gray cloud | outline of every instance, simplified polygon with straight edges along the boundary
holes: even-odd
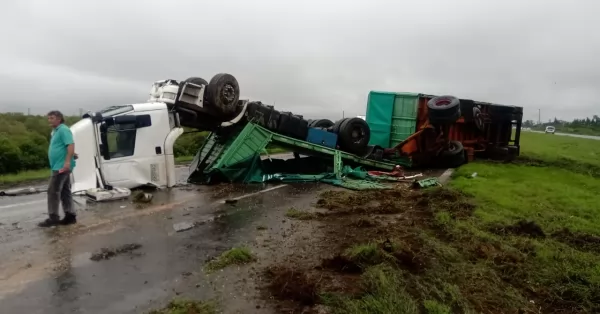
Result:
[[[91,109],[122,103],[143,102],[153,81],[166,78],[182,79],[191,76],[201,76],[208,80],[216,73],[229,72],[239,79],[243,96],[275,104],[278,109],[294,111],[307,117],[339,118],[343,111],[348,115],[364,114],[368,90],[449,94],[485,101],[524,106],[526,118],[537,120],[538,107],[542,109],[543,120],[556,117],[567,119],[598,114],[600,63],[596,59],[600,52],[600,37],[593,34],[600,24],[594,15],[600,8],[600,3],[585,0],[573,1],[405,1],[236,1],[218,2],[194,1],[46,1],[22,0],[8,2],[0,17],[0,34],[4,40],[0,54],[0,81],[4,96],[0,101],[0,110],[6,110],[44,112],[52,108],[75,112],[80,108]]]

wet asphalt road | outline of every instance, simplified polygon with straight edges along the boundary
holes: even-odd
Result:
[[[557,132],[553,135],[574,137],[587,139],[600,140],[600,136],[596,136],[582,135],[577,134],[563,133]],[[527,132],[540,133],[544,134],[546,132],[540,131],[531,130],[527,131],[523,131],[523,132]]]
[[[202,266],[208,259],[233,246],[252,240],[258,224],[280,229],[281,220],[268,220],[273,211],[281,212],[298,202],[305,203],[314,199],[316,190],[325,188],[316,184],[299,185],[248,185],[188,186],[156,192],[152,205],[141,209],[126,201],[101,204],[88,204],[80,208],[78,225],[49,229],[36,228],[35,224],[45,216],[45,195],[33,195],[1,200],[0,211],[0,313],[143,313],[163,306],[170,300],[180,294],[202,299],[214,297],[214,290],[202,270]],[[141,248],[130,253],[117,256],[109,260],[91,261],[91,254],[105,247],[113,247],[129,243],[141,243]],[[183,232],[175,232],[173,225],[180,222],[200,222],[199,226]],[[236,205],[222,204],[224,199],[242,196]],[[187,177],[186,168],[180,168],[183,177]],[[20,206],[6,207],[20,202]]]

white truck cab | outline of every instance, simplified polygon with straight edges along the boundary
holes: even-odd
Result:
[[[212,86],[198,78],[191,78],[180,83],[173,80],[156,81],[151,88],[149,101],[145,103],[111,106],[97,112],[90,112],[84,115],[81,120],[71,126],[78,158],[73,174],[72,192],[76,193],[98,188],[110,190],[114,187],[129,189],[146,185],[162,187],[171,187],[176,184],[174,152],[173,147],[177,139],[183,132],[183,126],[187,126],[207,130],[223,125],[229,125],[240,120],[246,107],[231,121],[222,122],[223,118],[231,117],[231,111],[238,111],[239,89],[233,76],[226,74],[217,74],[211,81]],[[214,101],[208,103],[205,90],[212,87],[213,92],[211,96]],[[233,88],[236,95],[231,96],[229,88]]]

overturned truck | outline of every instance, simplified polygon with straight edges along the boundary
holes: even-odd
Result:
[[[157,81],[152,85],[149,100],[144,103],[112,106],[97,112],[86,113],[79,122],[71,126],[79,156],[77,166],[73,174],[73,192],[95,189],[130,188],[146,185],[171,187],[177,183],[173,146],[185,127],[211,132],[191,165],[189,182],[210,183],[223,181],[262,182],[291,168],[297,173],[304,173],[307,177],[299,176],[298,180],[309,180],[319,173],[331,172],[338,180],[344,165],[359,165],[367,168],[391,170],[400,165],[407,167],[441,165],[457,166],[474,158],[476,153],[501,152],[491,156],[505,155],[509,157],[519,154],[519,137],[522,109],[459,99],[451,96],[438,97],[414,94],[412,103],[403,98],[398,103],[399,94],[377,99],[370,94],[366,119],[355,117],[333,121],[325,119],[307,120],[301,115],[281,111],[259,102],[240,99],[240,88],[236,79],[230,74],[216,74],[209,82],[194,76],[183,81],[169,80]],[[272,141],[294,153],[294,158],[287,161],[261,160],[260,155]],[[401,126],[404,138],[398,136],[398,118],[406,122]],[[404,116],[412,110],[412,117]]]

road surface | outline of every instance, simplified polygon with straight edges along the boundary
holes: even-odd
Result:
[[[292,206],[314,202],[316,192],[330,187],[317,184],[280,185],[243,185],[187,186],[155,192],[152,204],[141,208],[125,200],[101,204],[85,203],[79,205],[79,223],[75,225],[44,229],[36,227],[36,223],[44,219],[46,210],[45,194],[16,197],[0,197],[0,313],[58,314],[67,313],[144,313],[163,306],[174,297],[185,296],[200,300],[215,297],[216,290],[201,268],[205,262],[231,247],[255,240],[258,225],[285,233],[292,223],[282,219],[283,213]],[[138,249],[106,260],[91,260],[92,253],[126,244],[142,245]],[[250,300],[227,299],[226,308],[244,309]],[[181,232],[175,232],[174,224],[194,222],[197,227]],[[187,178],[187,168],[178,168],[181,178]],[[224,199],[238,198],[235,205],[224,204]],[[264,304],[258,313],[271,313]]]
[[[575,137],[587,139],[600,140],[600,136],[595,136],[583,135],[566,133],[562,133],[556,132],[554,135]],[[525,132],[544,133],[546,133],[542,131],[538,131],[531,130],[527,131],[522,131]]]

